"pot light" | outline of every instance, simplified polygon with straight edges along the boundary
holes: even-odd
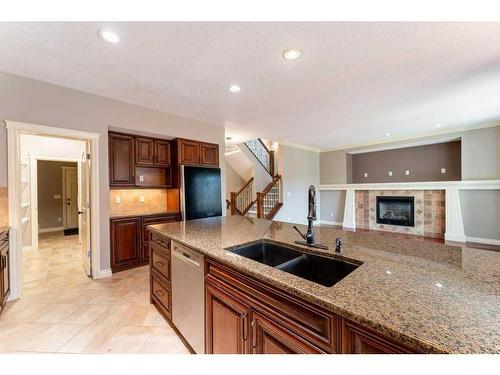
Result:
[[[230,86],[229,89],[230,92],[235,93],[240,92],[241,88],[237,85],[234,85],[234,84]]]
[[[384,134],[386,135],[384,136],[388,137],[392,134],[388,132]]]
[[[437,124],[435,124],[436,129],[437,128],[439,128],[443,125],[439,123]]]
[[[120,39],[119,38],[117,34],[112,31],[104,29],[100,29],[99,32],[100,37],[106,41],[114,44],[118,43]]]
[[[291,49],[286,49],[283,53],[284,60],[285,59],[290,61],[295,60],[299,57],[301,53],[299,49],[297,48],[289,48]]]

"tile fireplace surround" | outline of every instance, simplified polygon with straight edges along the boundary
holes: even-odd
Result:
[[[356,210],[355,215],[357,228],[408,234],[438,238],[444,238],[445,228],[445,190],[356,190],[355,197]],[[414,226],[403,226],[383,224],[376,222],[376,196],[395,196],[414,197]]]
[[[319,185],[319,191],[346,191],[342,227],[346,229],[356,229],[356,228],[387,231],[439,238],[443,238],[447,241],[464,242],[470,238],[465,235],[459,191],[464,190],[500,190],[500,180],[479,180],[475,181],[411,182],[386,183],[344,184]],[[376,223],[376,195],[397,196],[413,196],[415,203],[415,227],[395,226]],[[497,244],[499,240],[484,238],[474,238],[474,241],[489,244]]]

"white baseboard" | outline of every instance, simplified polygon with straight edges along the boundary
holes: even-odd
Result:
[[[483,238],[477,237],[471,237],[467,236],[466,239],[467,242],[472,242],[484,244],[499,245],[500,245],[500,240],[496,239]]]
[[[110,268],[107,269],[98,271],[96,275],[94,275],[93,279],[99,279],[103,278],[110,277],[112,276],[112,272]]]
[[[445,240],[448,241],[461,242],[465,243],[466,242],[466,238],[465,236],[461,234],[449,233],[445,233]]]
[[[334,221],[320,220],[322,221],[318,221],[318,224],[332,225],[335,226],[342,226],[343,223],[341,222]]]
[[[48,228],[40,229],[39,228],[38,233],[46,233],[50,232],[63,231],[64,229],[64,227],[54,227],[52,228]]]

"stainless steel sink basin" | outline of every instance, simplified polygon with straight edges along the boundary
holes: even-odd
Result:
[[[304,253],[286,245],[264,240],[254,242],[227,249],[228,251],[253,260],[316,283],[329,287],[334,285],[356,269],[360,265],[346,261],[314,254]]]

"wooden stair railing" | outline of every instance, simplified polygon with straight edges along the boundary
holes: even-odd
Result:
[[[263,218],[272,220],[276,214],[283,205],[281,199],[281,175],[278,175],[269,183],[263,191],[257,193],[257,218]]]
[[[268,173],[274,178],[275,176],[274,155],[274,151],[270,151],[261,139],[257,138],[258,139],[254,139],[244,142],[244,143],[249,150],[255,157]]]
[[[251,208],[255,204],[255,200],[253,200],[253,183],[254,179],[253,177],[237,192],[230,192],[230,201],[231,215],[245,215]]]

